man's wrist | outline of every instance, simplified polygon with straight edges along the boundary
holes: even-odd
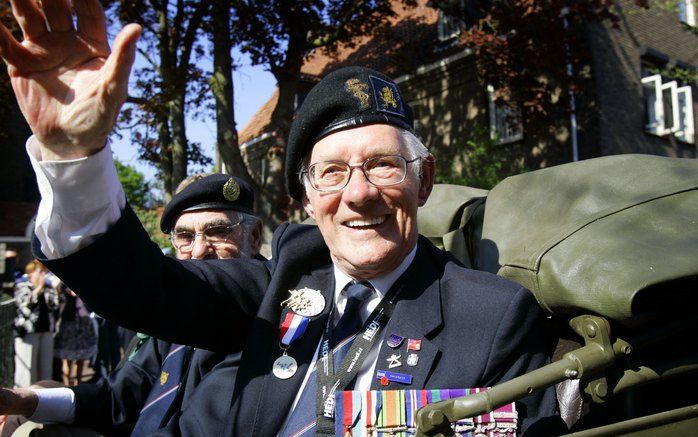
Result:
[[[34,413],[38,404],[38,397],[34,390],[25,388],[9,389],[0,388],[0,405],[2,408],[1,414],[10,415],[10,414],[26,416],[29,417]]]
[[[106,138],[98,139],[91,143],[97,146],[85,147],[79,147],[71,145],[57,146],[48,146],[37,137],[35,135],[33,139],[38,147],[41,155],[41,161],[66,161],[75,160],[91,156],[102,150],[106,145]]]

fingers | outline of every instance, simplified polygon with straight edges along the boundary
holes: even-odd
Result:
[[[72,14],[69,0],[41,0],[41,3],[50,31],[57,31],[61,32],[73,30]]]
[[[103,9],[98,0],[74,0],[74,7],[77,17],[78,32],[93,40],[101,42],[106,42],[106,21]]]
[[[11,0],[12,11],[23,33],[25,39],[30,38],[36,38],[44,34],[47,30],[44,16],[35,1],[31,0]]]
[[[133,63],[135,59],[136,45],[141,32],[141,27],[136,24],[129,24],[120,31],[114,41],[113,50],[106,62],[104,68],[106,73],[105,80],[107,87],[106,91],[110,96],[118,98],[121,104],[125,100],[128,88],[128,80]]]
[[[22,71],[24,71],[31,67],[31,55],[27,49],[18,42],[5,26],[0,23],[0,57],[9,65],[11,74],[12,74],[13,68]]]

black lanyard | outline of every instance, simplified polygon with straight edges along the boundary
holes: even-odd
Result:
[[[398,290],[400,286],[396,283],[384,297],[368,318],[354,340],[347,354],[340,365],[337,373],[334,372],[334,362],[330,346],[332,342],[332,333],[334,322],[334,304],[330,313],[320,346],[316,375],[317,381],[316,408],[316,435],[334,435],[334,414],[335,392],[339,390],[344,390],[354,379],[363,365],[368,354],[392,315]]]

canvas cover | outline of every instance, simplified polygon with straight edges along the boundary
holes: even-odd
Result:
[[[695,304],[698,297],[698,160],[641,155],[617,155],[552,167],[508,178],[497,185],[488,194],[478,254],[480,269],[493,272],[518,282],[532,291],[542,307],[552,314],[595,313],[625,324],[632,324],[667,308]]]

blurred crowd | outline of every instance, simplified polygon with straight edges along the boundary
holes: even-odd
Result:
[[[50,380],[61,382],[68,387],[85,381],[97,379],[115,369],[134,334],[128,330],[122,329],[94,314],[72,290],[37,260],[32,260],[23,269],[14,271],[14,296],[16,313],[13,324],[15,358],[14,386],[27,387],[39,381]]]

